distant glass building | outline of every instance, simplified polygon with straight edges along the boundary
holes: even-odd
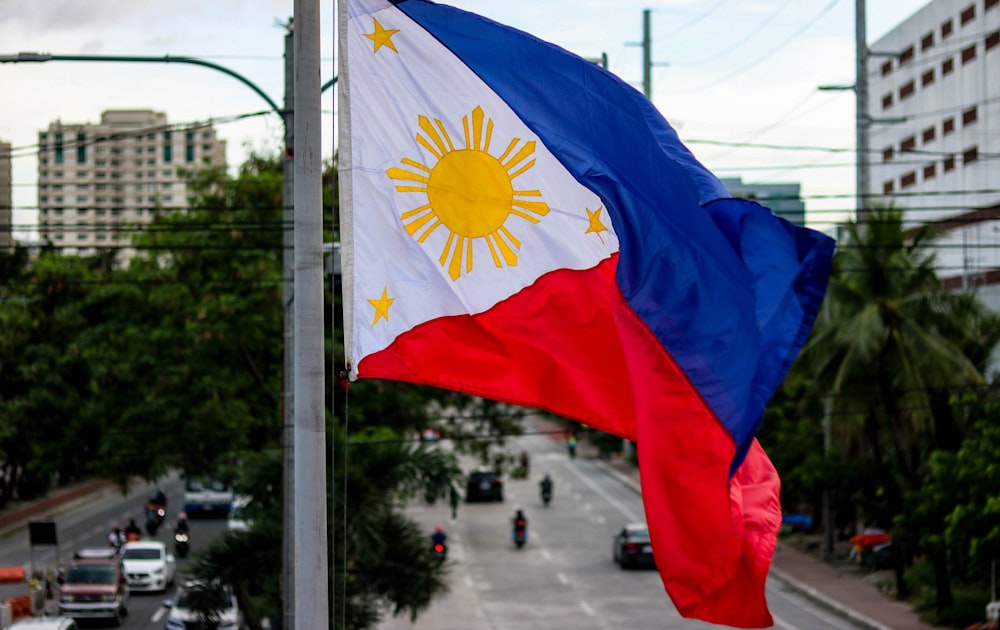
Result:
[[[12,230],[12,177],[11,144],[0,142],[0,250],[7,251],[12,249],[14,245]]]
[[[721,182],[729,192],[732,197],[753,200],[770,209],[777,215],[796,225],[805,226],[805,206],[801,198],[800,184],[769,183],[743,183],[741,178],[720,178]]]
[[[157,209],[174,210],[188,208],[188,200],[184,172],[225,165],[226,142],[217,138],[215,129],[209,124],[178,126],[168,124],[166,114],[149,110],[109,110],[102,113],[100,124],[55,122],[39,134],[38,185],[39,233],[42,240],[69,254],[89,255],[102,248],[121,249],[120,261],[133,253],[128,247],[135,228],[150,223]]]

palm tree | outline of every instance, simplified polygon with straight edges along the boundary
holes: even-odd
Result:
[[[903,508],[904,494],[920,488],[928,453],[942,441],[953,444],[963,430],[941,402],[941,394],[984,383],[980,364],[997,339],[996,318],[971,295],[944,292],[934,272],[934,255],[929,248],[936,236],[929,226],[908,230],[901,209],[883,206],[868,210],[865,221],[847,224],[839,244],[825,306],[801,358],[803,367],[812,374],[815,390],[829,400],[834,432],[845,458],[871,462],[876,472],[877,517],[885,527]],[[901,563],[897,570],[898,595],[906,596]]]

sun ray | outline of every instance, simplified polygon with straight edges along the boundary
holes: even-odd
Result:
[[[454,232],[450,232],[439,259],[439,262],[443,268],[446,264],[448,257],[449,253],[452,247],[452,245],[457,236]]]
[[[541,196],[541,192],[538,190],[514,190],[513,193],[514,196],[519,196],[523,197],[528,196],[532,196],[536,197]]]
[[[517,266],[517,254],[506,241],[501,238],[498,231],[494,233],[500,252],[505,262],[509,266]]]
[[[505,150],[497,159],[502,165],[505,159],[511,152],[519,142],[521,140],[518,138],[513,138]]]
[[[404,223],[404,228],[412,237],[419,229],[425,225],[431,220],[437,217],[431,212],[422,216],[416,217],[412,220]]]
[[[402,164],[413,167],[417,169],[422,170],[428,173],[431,173],[431,168],[421,163],[415,161],[409,158],[404,158],[401,160]]]
[[[468,116],[463,116],[463,126],[465,145],[466,149],[472,149],[470,142],[471,142],[470,138],[471,136]]]
[[[494,245],[493,241],[496,237],[492,234],[485,236],[485,239],[488,246],[494,263],[497,268],[502,268],[502,262],[497,252],[496,246]]]
[[[471,273],[473,266],[473,251],[472,242],[470,238],[466,252],[466,260],[465,273]]]
[[[483,120],[484,114],[482,109],[477,106],[472,113],[472,127],[474,147],[471,147],[475,150],[481,150],[481,145],[483,126]]]
[[[525,143],[517,153],[506,162],[501,159],[501,163],[508,169],[508,172],[516,166],[520,162],[532,154],[535,148],[535,141],[530,141]]]
[[[535,165],[535,160],[532,159],[515,172],[510,174],[510,178],[513,179],[520,175],[522,173],[531,168]]]
[[[413,209],[406,212],[402,214],[400,218],[405,221],[407,219],[428,210],[433,210],[430,204],[425,204]]]
[[[529,201],[514,199],[512,203],[512,212],[537,224],[537,220],[517,210],[516,208],[521,208],[540,216],[544,216],[548,214],[549,208],[546,202]]]
[[[515,249],[520,249],[521,245],[520,240],[513,236],[513,235],[505,226],[501,226],[499,230],[511,243]]]
[[[439,218],[431,225],[417,238],[417,242],[420,243],[424,242],[435,230],[443,224],[443,223]]]
[[[458,236],[453,253],[452,253],[448,267],[449,271],[449,276],[456,281],[461,274],[461,267],[463,250],[467,240],[469,239],[463,236]]]
[[[411,171],[410,171],[395,167],[388,169],[387,174],[393,179],[407,181],[419,182],[426,185],[429,181],[429,177],[425,175]]]
[[[435,122],[439,130],[441,135],[447,143],[448,147],[448,152],[451,152],[455,150],[455,148],[449,135],[443,124],[443,122],[439,119],[435,119]]]
[[[439,150],[434,154],[439,157],[447,152],[447,149],[443,140],[428,117],[424,116],[419,116],[419,126]]]
[[[491,142],[492,135],[494,126],[492,119],[488,119],[487,124],[486,134],[484,142],[483,151],[488,152]]]

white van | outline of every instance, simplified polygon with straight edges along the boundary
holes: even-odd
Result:
[[[216,479],[204,477],[188,477],[185,484],[184,501],[184,511],[189,517],[202,514],[209,515],[219,515],[226,516],[231,509],[234,498],[234,490],[223,482]]]
[[[227,521],[227,529],[231,530],[240,531],[246,530],[250,527],[251,523],[246,514],[246,509],[252,500],[252,496],[238,495],[234,499],[232,505]]]
[[[19,620],[8,627],[8,630],[78,630],[78,626],[73,619],[66,617],[30,617]]]

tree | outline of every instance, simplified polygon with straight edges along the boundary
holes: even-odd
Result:
[[[890,207],[870,208],[863,223],[848,223],[835,260],[825,309],[801,355],[802,366],[814,376],[817,394],[830,396],[834,433],[845,457],[854,461],[871,461],[877,482],[865,497],[877,520],[886,528],[903,509],[905,493],[920,490],[929,454],[939,440],[963,433],[953,417],[947,417],[934,397],[935,392],[953,391],[984,383],[976,358],[965,353],[972,347],[992,348],[997,339],[996,319],[970,295],[944,292],[934,273],[934,258],[928,249],[935,235],[927,225],[911,233],[903,223],[903,211]],[[898,595],[906,596],[901,564],[897,569]]]

